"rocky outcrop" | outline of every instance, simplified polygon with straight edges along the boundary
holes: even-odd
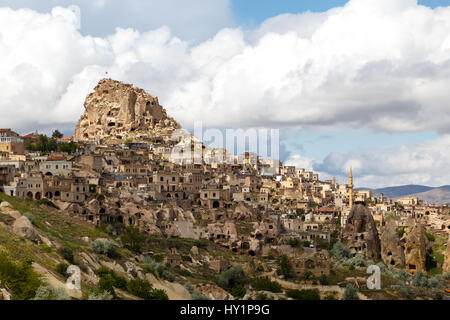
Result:
[[[447,246],[445,254],[445,261],[443,267],[443,273],[450,273],[450,236],[449,239],[447,243]]]
[[[419,270],[424,271],[426,270],[425,267],[427,247],[427,240],[425,235],[423,226],[421,224],[417,224],[406,236],[405,249],[405,269],[413,273]]]
[[[32,224],[28,219],[27,217],[23,216],[22,216],[15,221],[12,227],[14,233],[20,236],[28,239],[36,243],[40,244],[42,243],[42,239],[34,228]]]
[[[350,249],[352,254],[363,254],[367,259],[376,260],[380,258],[381,254],[381,248],[378,233],[375,222],[368,208],[361,204],[357,204],[352,209],[347,219],[346,225],[342,234],[342,238],[347,244]]]
[[[93,93],[89,94],[84,102],[85,112],[81,117],[75,129],[74,140],[78,142],[97,141],[107,138],[122,140],[134,139],[135,140],[145,140],[156,135],[166,135],[181,127],[173,118],[168,117],[166,111],[159,103],[157,97],[153,97],[142,89],[110,79],[102,79],[95,88]]]
[[[384,262],[388,267],[400,268],[404,268],[405,264],[405,258],[404,253],[397,230],[397,225],[396,220],[392,219],[387,222],[385,227],[381,236],[381,255]]]
[[[0,288],[0,301],[3,300],[13,300],[13,296],[8,289],[1,287]]]

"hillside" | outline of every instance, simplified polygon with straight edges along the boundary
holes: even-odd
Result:
[[[427,203],[443,205],[450,202],[450,186],[448,185],[437,187],[432,187],[420,185],[406,185],[400,186],[387,187],[375,189],[359,187],[357,190],[372,190],[374,196],[378,196],[383,193],[386,196],[391,199],[395,199],[403,197],[417,197]]]
[[[192,299],[190,294],[183,285],[188,282],[197,285],[200,293],[203,288],[210,299],[232,297],[222,289],[216,286],[213,281],[215,272],[206,266],[219,256],[243,265],[248,264],[250,258],[236,254],[211,242],[177,238],[162,238],[122,229],[120,226],[108,225],[96,227],[50,206],[33,201],[10,197],[0,192],[0,282],[8,287],[14,299],[33,299],[37,288],[48,283],[62,295],[74,299],[87,299],[91,296],[110,288],[119,299],[161,299],[167,294],[168,299]],[[65,286],[67,276],[64,272],[71,263],[81,268],[81,292],[67,290]],[[8,273],[12,266],[17,266],[18,271],[28,260],[33,269],[29,275],[35,281],[28,281],[26,277],[15,279],[8,278]],[[141,297],[136,296],[128,285],[140,279],[149,283],[153,296]],[[173,255],[175,251],[182,263],[176,267],[164,264],[164,258]],[[97,250],[98,241],[106,243],[115,250]],[[18,219],[33,222],[29,226],[23,225],[17,229]],[[27,289],[27,293],[15,286],[13,279]]]
[[[427,203],[431,204],[435,204],[444,205],[448,203],[450,203],[450,189],[446,188],[438,187],[440,188],[435,188],[431,190],[424,192],[414,194],[411,196],[415,196]]]
[[[401,197],[408,196],[413,194],[425,192],[433,189],[435,188],[421,185],[404,185],[402,186],[396,186],[380,188],[376,189],[364,188],[356,188],[359,190],[372,190],[375,196],[379,196],[380,194],[384,194],[385,196],[389,198],[394,199]]]

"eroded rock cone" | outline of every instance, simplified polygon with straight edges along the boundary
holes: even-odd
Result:
[[[342,233],[342,239],[350,249],[352,254],[362,254],[367,258],[365,259],[375,260],[379,259],[381,255],[381,248],[378,233],[375,222],[368,208],[361,204],[357,204],[352,209],[348,217],[345,228]]]
[[[450,236],[449,239],[447,243],[447,246],[445,256],[445,261],[443,267],[443,273],[450,273]]]
[[[423,226],[421,224],[417,224],[408,234],[406,238],[405,247],[405,269],[413,273],[419,270],[424,271],[426,270],[425,266],[426,258],[427,244],[427,240],[425,235]]]
[[[384,262],[388,267],[392,267],[396,268],[403,269],[405,265],[405,258],[404,253],[397,230],[397,225],[395,220],[391,219],[386,225],[381,236],[381,255]]]
[[[108,138],[121,140],[146,138],[161,134],[169,134],[175,129],[181,128],[179,124],[172,118],[168,117],[165,109],[159,103],[157,97],[153,97],[142,89],[110,79],[102,79],[95,88],[93,93],[88,94],[84,104],[85,111],[78,123],[75,130],[74,139],[77,142],[98,141],[102,139]]]

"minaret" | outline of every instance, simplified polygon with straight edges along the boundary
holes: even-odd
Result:
[[[353,206],[353,181],[352,170],[350,167],[349,180],[349,186],[348,184],[349,190],[349,204],[350,210]]]

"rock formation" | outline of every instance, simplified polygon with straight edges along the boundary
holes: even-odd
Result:
[[[342,238],[347,244],[350,249],[352,254],[363,254],[368,259],[375,260],[379,259],[381,250],[379,237],[375,222],[369,210],[364,205],[358,204],[353,207],[347,219],[347,222],[342,234]]]
[[[449,239],[447,243],[447,246],[445,254],[445,261],[443,267],[443,273],[450,273],[450,236]]]
[[[391,219],[387,223],[381,236],[381,255],[384,262],[388,267],[400,268],[404,268],[405,264],[405,258],[404,253],[397,230],[397,224],[395,220]]]
[[[14,233],[20,236],[28,239],[39,244],[42,243],[42,239],[34,228],[32,224],[28,219],[27,217],[23,216],[21,217],[15,221],[12,227]]]
[[[107,79],[103,79],[98,83],[93,92],[88,95],[84,103],[85,111],[78,123],[75,130],[74,140],[78,142],[97,141],[107,138],[121,140],[145,140],[150,137],[168,135],[181,126],[175,120],[167,116],[166,110],[159,105],[158,98],[152,96],[141,89],[135,87],[130,84],[124,84],[118,81]]]
[[[413,273],[419,270],[424,271],[426,270],[425,265],[426,260],[427,244],[427,240],[425,235],[423,226],[421,224],[417,224],[406,236],[405,249],[405,269]]]

